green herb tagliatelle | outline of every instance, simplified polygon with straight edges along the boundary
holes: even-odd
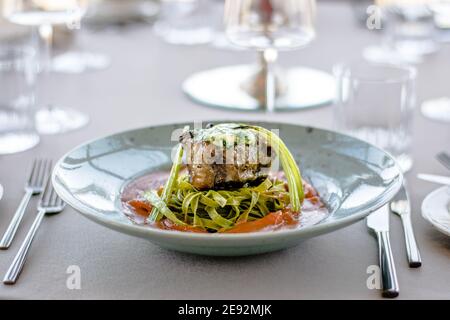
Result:
[[[152,204],[160,213],[173,222],[182,225],[188,225],[212,231],[217,231],[221,229],[229,229],[239,222],[253,221],[259,219],[272,212],[286,208],[290,202],[290,197],[285,185],[285,181],[277,180],[273,181],[267,179],[257,186],[251,187],[246,187],[230,191],[226,190],[218,190],[198,191],[190,184],[188,175],[179,177],[168,200],[164,202],[153,189],[144,193],[144,198]]]
[[[304,196],[302,180],[299,168],[296,163],[294,158],[289,150],[282,140],[274,133],[264,128],[256,126],[248,126],[265,135],[267,140],[273,144],[271,147],[278,151],[278,155],[284,172],[287,179],[289,188],[289,192],[291,199],[291,207],[294,212],[300,212],[301,208],[301,204],[304,200]]]

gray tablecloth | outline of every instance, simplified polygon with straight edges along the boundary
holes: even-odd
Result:
[[[376,241],[368,232],[364,221],[330,234],[307,240],[295,248],[259,256],[236,258],[211,258],[166,251],[148,242],[109,230],[86,219],[68,207],[62,214],[44,219],[19,281],[13,286],[0,285],[0,298],[37,298],[50,299],[133,298],[256,299],[363,298],[380,299],[380,291],[367,289],[367,267],[378,263]],[[271,115],[248,113],[231,113],[203,107],[187,100],[180,90],[181,81],[194,72],[214,67],[255,61],[255,54],[247,52],[223,51],[204,46],[186,47],[167,45],[153,35],[150,27],[144,26],[119,32],[82,33],[82,40],[88,49],[108,53],[114,61],[108,70],[80,75],[54,75],[54,100],[88,113],[92,119],[89,126],[79,131],[57,136],[44,136],[38,147],[25,153],[0,157],[0,182],[5,186],[5,197],[0,202],[0,232],[4,231],[22,195],[22,188],[31,159],[42,154],[57,159],[70,149],[89,139],[132,128],[176,121],[232,118],[282,121],[333,128],[332,109],[327,107],[300,112]],[[420,206],[425,195],[437,187],[414,178],[417,172],[447,173],[433,157],[440,149],[450,150],[450,125],[427,120],[416,110],[414,120],[414,168],[408,175],[413,211],[413,220],[424,263],[421,269],[408,269],[401,225],[397,216],[391,219],[391,237],[401,290],[399,299],[422,298],[450,298],[450,240],[432,228],[420,215]],[[303,65],[330,71],[333,63],[359,57],[363,46],[380,41],[379,35],[358,26],[347,4],[330,2],[318,6],[318,38],[309,48],[280,55],[281,63],[286,66]],[[450,67],[450,48],[444,45],[443,49],[419,66],[418,102],[434,97],[449,95]],[[0,252],[0,274],[5,273],[35,215],[33,208],[36,204],[34,198],[11,248]],[[81,269],[81,290],[71,290],[66,285],[68,268],[74,264]]]

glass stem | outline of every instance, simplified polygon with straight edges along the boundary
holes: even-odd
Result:
[[[52,53],[53,31],[53,26],[49,24],[43,24],[38,27],[38,31],[40,39],[43,43],[41,50],[41,61],[42,65],[41,70],[41,80],[44,84],[48,83],[49,75],[51,73],[52,65]],[[46,102],[48,108],[51,108],[51,105]],[[48,90],[45,90],[46,88],[40,92],[48,92]],[[41,93],[41,97],[43,96]]]
[[[263,67],[265,71],[265,98],[264,96],[265,104],[264,106],[267,112],[272,112],[275,110],[276,90],[276,86],[275,63],[277,59],[278,55],[277,49],[271,48],[267,48],[262,52]]]

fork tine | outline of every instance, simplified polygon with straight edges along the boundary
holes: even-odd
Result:
[[[53,207],[58,205],[59,198],[54,188],[53,187],[52,182],[50,177],[48,177],[46,181],[44,193],[42,195],[40,206],[43,207]]]
[[[28,183],[28,185],[32,185],[36,178],[38,169],[40,165],[40,161],[41,159],[37,158],[39,159],[34,159],[33,164],[31,170],[29,174]]]
[[[47,177],[46,180],[44,192],[42,193],[40,203],[41,206],[48,206],[49,202],[50,204],[50,199],[52,191],[50,179],[51,178]]]
[[[38,168],[37,173],[34,180],[33,181],[33,186],[39,186],[39,182],[42,176],[45,172],[45,159],[40,159]],[[41,186],[42,188],[42,185]]]
[[[38,173],[34,182],[34,185],[37,186],[40,180],[40,179],[45,172],[45,159],[41,159],[39,168]]]
[[[442,164],[448,169],[450,170],[450,157],[447,153],[443,152],[439,152],[436,157],[439,161]]]
[[[46,177],[50,177],[50,175],[52,167],[52,160],[50,159],[46,159],[46,163],[44,172],[43,173],[39,182],[41,186],[44,186]]]
[[[43,171],[37,183],[38,183],[38,185],[43,187],[45,182],[46,177],[49,176],[51,169],[52,165],[52,161],[48,159],[45,160],[45,164],[43,170]]]
[[[64,201],[60,198],[56,192],[53,187],[52,182],[50,177],[48,177],[46,181],[45,189],[42,195],[41,200],[38,207],[44,208],[51,208],[60,207],[59,211],[60,210],[62,210],[65,206],[65,205]]]
[[[58,197],[52,185],[51,187],[52,192],[51,197],[50,204],[51,206],[55,206],[57,205]],[[51,185],[51,180],[50,183]]]

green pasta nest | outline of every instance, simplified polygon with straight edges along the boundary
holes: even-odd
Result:
[[[228,229],[233,227],[237,222],[252,221],[259,219],[271,212],[286,208],[290,204],[289,194],[284,181],[267,179],[257,186],[251,187],[245,187],[231,191],[225,190],[217,190],[199,191],[194,188],[189,181],[189,177],[185,175],[178,178],[172,194],[164,207],[165,215],[169,214],[168,218],[179,224],[185,224],[205,229],[211,232],[215,232],[221,229]],[[148,191],[143,195],[146,199],[153,203],[159,198],[155,191]]]
[[[238,222],[252,221],[263,217],[269,213],[285,208],[289,205],[293,212],[300,212],[302,202],[304,197],[302,181],[300,171],[291,153],[281,139],[269,130],[257,126],[239,125],[240,129],[246,129],[263,135],[266,140],[271,142],[271,146],[278,154],[287,181],[288,189],[283,181],[267,179],[256,187],[246,187],[235,190],[216,190],[200,191],[195,189],[189,182],[189,176],[178,176],[182,164],[183,148],[180,143],[177,148],[175,159],[170,172],[169,177],[160,196],[154,189],[144,193],[144,197],[153,207],[151,214],[146,220],[150,223],[158,221],[164,217],[179,225],[200,227],[212,231],[231,228]],[[225,124],[221,126],[230,126]]]

